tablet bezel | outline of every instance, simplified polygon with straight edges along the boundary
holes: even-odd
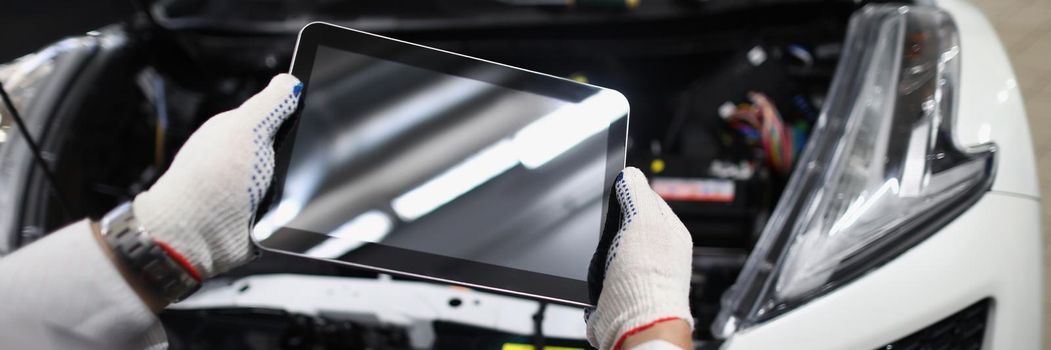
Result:
[[[590,306],[586,281],[384,245],[364,242],[352,255],[331,259],[307,255],[306,251],[327,239],[337,239],[324,234],[281,226],[260,242],[253,234],[253,242],[264,250],[324,260],[394,275],[464,286],[576,306]],[[302,81],[301,101],[308,99],[310,87],[309,81],[317,50],[321,46],[400,63],[441,73],[477,80],[512,89],[543,95],[561,100],[577,102],[602,90],[615,91],[566,79],[373,34],[322,22],[311,22],[301,29],[289,72]],[[606,168],[602,201],[602,224],[606,222],[610,192],[616,177],[625,163],[628,118],[627,114],[613,122],[607,130]],[[294,143],[295,132],[304,103],[299,103],[299,109],[279,130],[275,156],[275,172],[268,198],[261,207],[260,214],[268,207],[279,202]],[[480,62],[512,79],[494,80],[493,75],[477,73],[469,67],[477,67]],[[592,251],[581,251],[590,258]]]

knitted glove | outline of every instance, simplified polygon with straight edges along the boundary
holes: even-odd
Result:
[[[296,109],[302,84],[294,76],[282,74],[273,78],[265,89],[249,99],[236,109],[222,113],[210,119],[189,138],[177,154],[170,167],[149,190],[139,194],[133,201],[133,210],[140,223],[158,240],[167,244],[186,259],[204,279],[247,263],[252,256],[249,237],[249,231],[257,205],[269,186],[274,167],[273,138],[279,126]]]
[[[587,336],[590,343],[601,350],[618,349],[628,335],[637,333],[661,322],[678,319],[686,320],[693,328],[693,319],[690,313],[688,296],[690,285],[693,240],[688,231],[663,200],[650,188],[646,178],[638,169],[630,167],[622,171],[614,184],[619,208],[620,226],[607,225],[619,230],[604,233],[589,270],[589,283],[593,303],[597,298],[596,308],[586,312]],[[609,216],[617,215],[617,206],[611,204]]]

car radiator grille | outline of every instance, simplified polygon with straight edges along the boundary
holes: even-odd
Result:
[[[990,299],[984,299],[923,329],[877,349],[896,350],[936,350],[945,349],[976,350],[981,349],[985,333],[990,304]]]

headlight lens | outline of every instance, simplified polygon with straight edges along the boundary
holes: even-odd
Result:
[[[16,107],[23,116],[27,115],[32,101],[52,75],[59,60],[65,53],[74,50],[80,50],[95,44],[94,38],[88,37],[66,39],[45,48],[41,51],[24,56],[9,63],[0,64],[0,80]],[[0,146],[4,143],[15,130],[11,129],[13,124],[6,106],[0,103]]]
[[[936,8],[882,5],[870,5],[857,12],[851,20],[844,51],[823,114],[782,198],[733,288],[724,295],[722,311],[713,326],[713,333],[724,338],[738,330],[769,319],[877,267],[922,240],[974,203],[992,184],[995,146],[987,145],[963,149],[955,141],[952,128],[959,73],[959,44],[956,28],[948,14]]]
[[[17,109],[23,113],[26,109],[27,103],[36,93],[40,86],[52,72],[54,67],[54,58],[43,56],[39,53],[34,53],[20,58],[10,63],[0,65],[0,82],[4,82],[4,88],[11,98]],[[9,133],[13,132],[14,123],[10,115],[9,107],[0,102],[0,145],[6,142]]]

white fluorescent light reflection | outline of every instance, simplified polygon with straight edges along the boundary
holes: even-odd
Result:
[[[393,209],[400,218],[406,221],[412,221],[427,214],[517,165],[518,160],[512,142],[508,140],[504,140],[492,145],[421,185],[396,198],[392,202]]]
[[[386,108],[368,115],[355,117],[365,121],[362,125],[344,129],[331,144],[331,158],[342,161],[366,154],[385,142],[397,137],[412,128],[433,119],[441,113],[452,109],[456,106],[476,98],[492,88],[489,84],[467,79],[451,79],[444,79],[406,97]]]
[[[397,216],[406,221],[412,221],[421,217],[509,170],[519,163],[530,169],[538,168],[606,128],[610,123],[626,116],[629,110],[627,100],[617,92],[610,90],[602,90],[578,103],[561,107],[533,122],[517,132],[511,139],[503,139],[423,184],[394,199],[391,204]]]
[[[307,256],[335,259],[359,247],[366,242],[376,243],[382,240],[391,230],[393,226],[392,218],[379,210],[372,210],[361,214],[338,227],[330,233],[331,238],[305,252]]]
[[[253,237],[258,241],[263,241],[272,235],[279,227],[283,226],[292,220],[299,214],[303,207],[303,202],[297,199],[288,198],[280,201],[277,207],[263,216],[255,226],[252,232]]]
[[[514,144],[522,164],[529,169],[538,168],[592,136],[605,129],[611,123],[627,115],[629,106],[625,98],[617,92],[610,90],[603,90],[578,103],[560,108],[532,123],[516,133],[514,137]]]

